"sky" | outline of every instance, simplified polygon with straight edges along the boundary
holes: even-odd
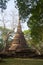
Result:
[[[15,5],[14,0],[10,0],[7,4],[7,8],[4,12],[4,18],[7,29],[8,28],[12,29],[12,17],[14,14],[14,21],[17,25],[18,23],[18,11],[15,7]],[[22,24],[22,30],[27,30],[28,29],[27,24],[26,22]],[[1,20],[0,22],[0,26],[3,26],[3,24]],[[0,11],[0,18],[2,21],[1,13]],[[15,24],[14,25],[15,27]]]

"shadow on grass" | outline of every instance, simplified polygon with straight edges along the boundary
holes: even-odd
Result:
[[[0,63],[5,63],[7,61],[1,58],[0,61]]]

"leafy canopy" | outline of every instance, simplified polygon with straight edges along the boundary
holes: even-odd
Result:
[[[6,3],[10,0],[0,0],[0,5],[1,11],[2,13],[4,9],[5,10],[7,8],[7,4]]]
[[[28,17],[28,22],[27,23],[30,28],[31,32],[31,37],[32,35],[33,40],[37,40],[34,42],[41,42],[42,44],[43,40],[43,0],[17,0],[17,7],[18,5],[19,14],[21,17],[21,19],[26,19],[27,20],[26,18]],[[31,17],[30,15],[31,13]],[[29,16],[30,16],[30,17],[29,18]]]

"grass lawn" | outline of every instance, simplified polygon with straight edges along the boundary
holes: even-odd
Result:
[[[31,59],[19,58],[6,58],[8,59],[3,59],[3,62],[0,62],[0,65],[43,65],[43,59]]]

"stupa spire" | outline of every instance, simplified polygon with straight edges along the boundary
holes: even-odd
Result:
[[[17,29],[17,31],[15,35],[14,39],[10,48],[8,49],[11,51],[19,52],[24,49],[28,48],[28,45],[26,43],[26,39],[25,41],[24,35],[22,31],[20,21],[20,17],[19,19]]]
[[[18,31],[20,33],[22,30],[21,26],[20,17],[19,17],[17,29],[17,33]]]

